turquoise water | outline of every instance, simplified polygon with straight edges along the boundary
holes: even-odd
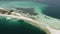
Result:
[[[6,16],[0,16],[0,33],[2,33],[2,34],[46,34],[46,32],[43,29],[37,28],[37,27],[33,26],[31,24],[28,24],[27,22],[24,21],[24,20],[18,20],[13,18],[11,20],[6,20]],[[5,2],[4,1],[0,1],[0,6],[1,8],[5,8],[6,10],[13,9],[15,10],[15,8],[23,7],[23,8],[29,8],[29,7],[34,8],[36,13],[39,13],[39,12],[36,12],[36,9],[38,9],[38,11],[40,11],[41,10],[42,11],[44,8],[43,8],[45,5],[42,5],[43,4],[39,5],[38,3],[29,2],[27,3],[27,2],[24,2],[23,3],[19,1],[18,2],[8,2],[8,1],[5,1]],[[38,7],[41,7],[38,9]],[[26,3],[24,4],[24,3]],[[39,10],[39,9],[41,9]]]
[[[42,4],[32,2],[28,2],[24,1],[23,2],[19,1],[13,1],[15,2],[11,1],[0,1],[0,7],[7,9],[13,9],[21,7],[25,7],[25,8],[29,7],[33,8],[40,7],[41,10],[45,9],[43,8],[47,6]]]

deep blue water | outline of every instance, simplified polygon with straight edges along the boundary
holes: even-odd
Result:
[[[55,18],[60,19],[60,7],[48,7],[42,12],[45,14],[51,17]]]

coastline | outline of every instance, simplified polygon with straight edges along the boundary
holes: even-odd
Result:
[[[11,14],[9,16],[6,12],[6,14],[0,14],[0,16],[6,16],[7,18],[6,17],[7,20],[13,18],[17,18],[17,20],[21,20],[19,19],[24,20],[28,22],[28,24],[30,24],[37,27],[42,29],[48,34],[52,33],[53,34],[53,33],[58,31],[60,30],[54,31],[56,30],[52,28],[46,24],[41,22],[37,20],[35,20],[31,18],[23,16],[20,14],[15,12],[11,12]]]
[[[41,23],[37,21],[30,18],[25,17],[19,14],[18,13],[19,16],[10,15],[4,14],[0,14],[0,16],[7,16],[7,18],[12,17],[10,18],[15,18],[24,20],[29,21],[28,23],[32,25],[42,29],[46,32],[48,33],[46,34],[49,34],[48,29]],[[17,14],[17,13],[16,12],[16,14]]]

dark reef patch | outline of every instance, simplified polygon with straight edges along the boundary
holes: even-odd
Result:
[[[36,15],[38,14],[34,12],[34,8],[16,8],[16,10],[23,10],[21,11],[17,11],[18,13],[22,13],[20,12],[27,14],[25,13],[29,13],[31,15]]]

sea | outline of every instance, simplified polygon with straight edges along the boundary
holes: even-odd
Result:
[[[5,16],[0,16],[0,34],[46,34],[46,32],[42,29],[36,27],[32,25],[27,23],[26,21],[22,20],[18,20],[14,18],[10,19],[11,20],[6,20],[7,17]],[[0,6],[1,8],[5,8],[6,10],[10,9],[14,9],[14,11],[16,7],[20,7],[19,3],[20,5],[20,1],[16,2],[15,0],[15,2],[11,1],[0,1]],[[31,2],[31,4],[32,4],[32,3]],[[22,5],[22,4],[21,3],[21,5]]]
[[[18,20],[13,18],[11,20],[6,20],[6,16],[2,16],[0,17],[0,34],[46,34],[46,32],[44,30],[31,25],[31,24],[29,24],[25,21],[24,20]],[[58,0],[57,1],[53,1],[51,0],[51,1],[48,1],[48,0],[47,1],[41,0],[41,1],[39,0],[34,1],[35,2],[37,1],[37,3],[39,3],[42,6],[40,7],[41,8],[36,10],[37,13],[39,14],[39,13],[42,14],[42,13],[40,13],[40,11],[39,10],[42,10],[43,13],[45,14],[41,16],[40,14],[39,17],[41,19],[40,21],[42,21],[50,26],[57,29],[60,29],[59,25],[60,26],[59,22],[60,22],[60,16],[59,15],[60,15],[60,6],[59,3],[57,2]],[[19,8],[20,6],[22,7],[21,5],[23,4],[21,4],[21,1],[11,1],[9,0],[9,1],[0,1],[0,8],[5,8],[6,10],[13,9],[15,10],[15,8]],[[36,6],[34,6],[34,5],[38,5],[38,4],[35,4],[33,5],[33,3],[30,4],[30,5],[28,5],[28,6],[26,4],[29,4],[29,3],[25,3],[24,6],[27,6],[27,7],[33,5],[33,7],[36,7]],[[52,17],[52,18],[46,19],[44,18],[44,15],[50,16],[49,17]],[[42,7],[44,7],[45,5],[49,5],[45,7],[45,9],[42,8]],[[40,3],[41,2],[42,4],[45,4],[45,5],[42,5]],[[33,2],[33,1],[30,1],[30,2]],[[54,18],[53,20],[52,18]],[[58,19],[57,21],[56,19]],[[45,22],[45,21],[47,21]],[[28,2],[28,1],[27,1]],[[20,5],[21,4],[21,5]],[[26,8],[26,7],[25,7]]]

